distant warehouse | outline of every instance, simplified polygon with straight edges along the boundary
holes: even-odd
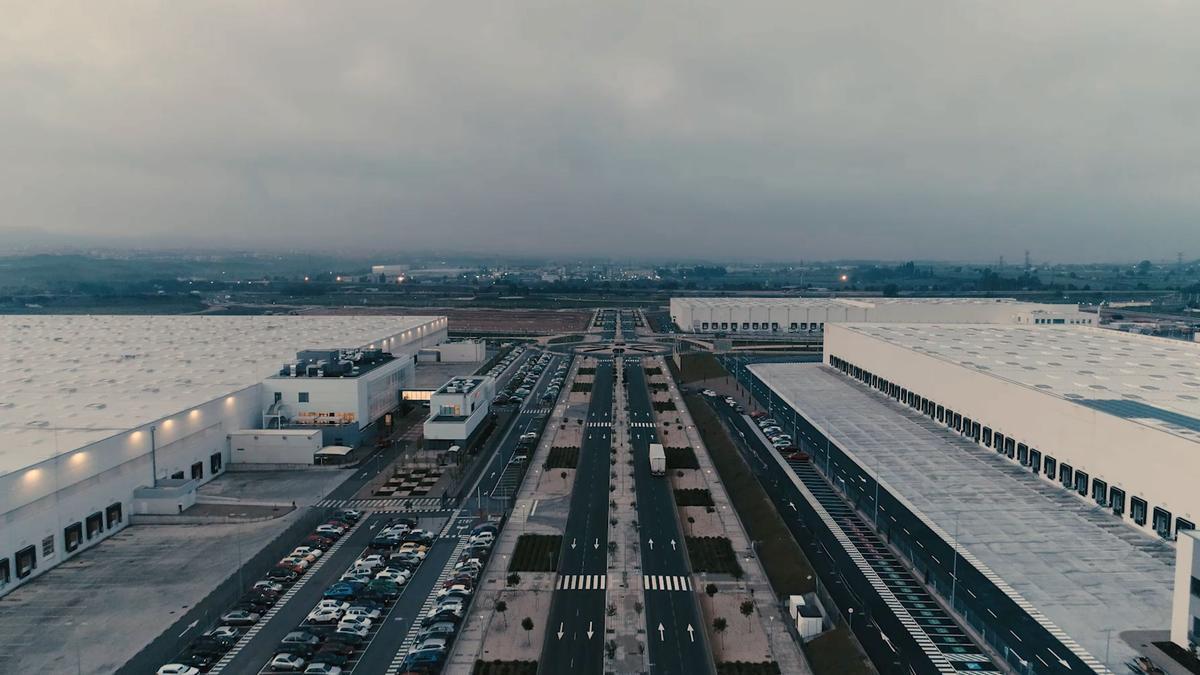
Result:
[[[446,317],[152,316],[4,316],[0,318],[0,354],[9,367],[0,373],[0,546],[0,595],[123,528],[132,514],[155,508],[182,509],[194,499],[195,487],[226,471],[231,461],[311,462],[314,448],[367,441],[383,417],[399,405],[401,389],[411,384],[417,351],[446,341]]]
[[[1060,325],[1091,325],[1095,316],[1079,312],[1076,306],[1021,302],[1013,299],[969,298],[773,298],[739,297],[698,298],[683,297],[670,299],[671,320],[682,332],[703,333],[822,333],[826,323],[966,323]]]

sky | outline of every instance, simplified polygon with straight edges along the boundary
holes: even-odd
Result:
[[[0,248],[25,244],[439,252],[744,259],[1018,260],[1028,248],[1036,260],[1066,261],[1200,258],[1200,3],[1184,0],[981,1],[695,2],[127,2],[11,2],[0,25]]]

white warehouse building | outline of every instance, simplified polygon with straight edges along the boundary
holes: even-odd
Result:
[[[134,492],[163,481],[173,486],[204,483],[223,472],[230,461],[230,434],[263,427],[264,383],[300,350],[317,344],[388,352],[399,362],[412,363],[418,350],[446,340],[446,317],[150,316],[0,316],[0,356],[11,366],[0,374],[0,514],[0,596],[122,528],[135,508]],[[403,382],[389,395],[395,405]],[[370,402],[366,414],[375,414],[376,404]]]
[[[823,333],[826,323],[965,323],[1059,325],[1092,325],[1096,317],[1078,311],[1075,306],[1024,302],[1003,298],[841,298],[677,297],[670,300],[670,315],[673,323],[683,332]]]
[[[825,363],[868,383],[981,444],[1003,454],[1061,487],[1110,510],[1117,518],[1171,540],[1179,530],[1193,529],[1200,514],[1200,491],[1195,470],[1200,460],[1200,344],[1084,327],[1046,327],[983,325],[830,325],[824,337]]]

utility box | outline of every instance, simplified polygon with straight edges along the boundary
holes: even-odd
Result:
[[[814,594],[806,594],[811,598],[811,602],[803,595],[791,595],[788,599],[788,610],[795,623],[796,628],[802,639],[809,639],[823,632],[824,620],[823,612],[817,603]]]

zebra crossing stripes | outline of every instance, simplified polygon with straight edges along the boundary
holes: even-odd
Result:
[[[607,428],[611,428],[612,424],[611,422],[590,421],[586,423],[586,427]]]
[[[327,499],[317,503],[316,507],[371,509],[379,510],[434,511],[443,510],[442,499],[435,497],[414,497],[412,498],[361,499]]]
[[[643,586],[645,590],[674,591],[688,591],[692,590],[691,580],[688,576],[668,575],[643,575]]]
[[[655,427],[655,423],[651,422],[631,422],[630,425],[632,427],[647,428],[651,428]]]
[[[436,604],[437,600],[436,594],[451,575],[455,565],[468,542],[469,537],[460,537],[455,547],[412,623],[408,631],[396,652],[391,663],[385,671],[385,675],[397,675],[404,661],[417,642],[417,637],[422,630],[421,621]]]
[[[562,575],[558,577],[555,588],[558,590],[602,590],[606,589],[606,575],[602,574],[580,574],[578,575]]]
[[[548,414],[552,412],[553,408],[549,407],[541,407],[537,408],[523,408],[521,412],[528,414]]]

